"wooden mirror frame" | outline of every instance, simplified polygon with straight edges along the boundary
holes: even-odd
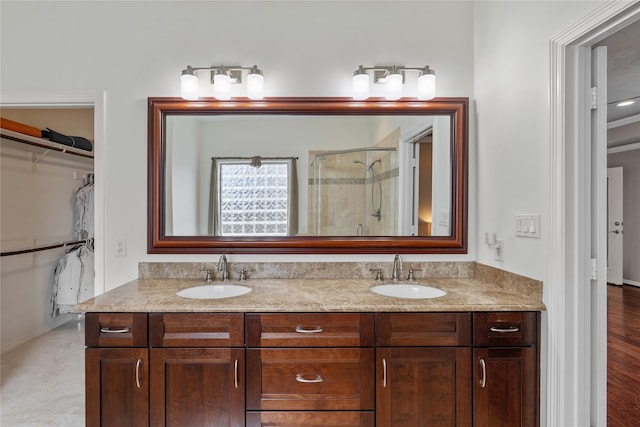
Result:
[[[399,253],[442,254],[467,253],[468,209],[468,98],[435,98],[429,101],[406,100],[390,101],[378,99],[357,102],[348,98],[271,98],[260,101],[251,101],[247,99],[220,101],[211,98],[197,101],[186,101],[181,98],[149,97],[148,102],[148,253],[198,254],[221,253],[242,254],[346,254]],[[361,237],[341,236],[303,236],[246,238],[240,237],[201,236],[167,236],[164,231],[165,217],[164,209],[166,115],[195,115],[199,114],[246,114],[365,115],[447,115],[451,117],[452,198],[451,227],[452,234],[448,236],[365,236]]]

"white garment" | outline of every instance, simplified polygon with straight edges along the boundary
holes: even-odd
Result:
[[[54,317],[60,313],[66,313],[73,312],[73,306],[94,296],[94,253],[89,247],[83,245],[67,251],[60,259],[58,265],[55,270],[52,298],[52,316]]]
[[[95,277],[94,262],[94,251],[85,245],[79,248],[79,257],[82,263],[82,271],[80,279],[79,291],[77,299],[77,303],[82,302],[93,297],[94,295],[94,281]]]
[[[57,314],[72,312],[75,305],[94,296],[94,283],[95,275],[93,246],[90,244],[78,246],[66,252],[60,259],[54,273],[52,297],[51,302],[51,313],[54,318]],[[94,239],[94,186],[92,180],[89,183],[79,188],[75,193],[74,236],[78,239]]]
[[[75,213],[74,234],[76,238],[83,239],[94,238],[94,184],[88,184],[79,188],[75,195]]]

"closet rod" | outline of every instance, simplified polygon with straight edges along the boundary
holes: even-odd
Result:
[[[53,249],[67,246],[71,246],[79,244],[85,244],[90,243],[91,239],[85,239],[81,240],[77,240],[64,242],[43,246],[20,250],[3,252],[0,253],[0,257],[15,255],[23,254],[41,251]]]

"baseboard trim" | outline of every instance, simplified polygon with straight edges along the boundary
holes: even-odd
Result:
[[[636,287],[640,287],[640,282],[636,281],[629,280],[627,279],[623,279],[623,284],[628,285],[634,286]]]

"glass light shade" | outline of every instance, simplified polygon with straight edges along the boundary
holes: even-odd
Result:
[[[264,78],[262,74],[256,73],[249,73],[247,77],[247,98],[254,100],[259,100],[263,98],[264,94]]]
[[[364,100],[368,99],[370,95],[369,76],[367,73],[355,73],[352,78],[353,96],[353,100]]]
[[[181,97],[186,100],[196,100],[199,98],[198,89],[198,78],[195,74],[183,73],[181,76]]]
[[[435,97],[436,82],[436,78],[435,74],[429,73],[427,74],[423,74],[418,78],[417,87],[417,98],[421,100],[429,100]]]
[[[402,74],[398,73],[386,75],[385,82],[385,98],[388,100],[396,100],[402,98],[402,92],[403,78]]]
[[[227,100],[231,99],[231,77],[224,72],[218,73],[217,71],[214,76],[213,95],[216,99],[221,100]]]

